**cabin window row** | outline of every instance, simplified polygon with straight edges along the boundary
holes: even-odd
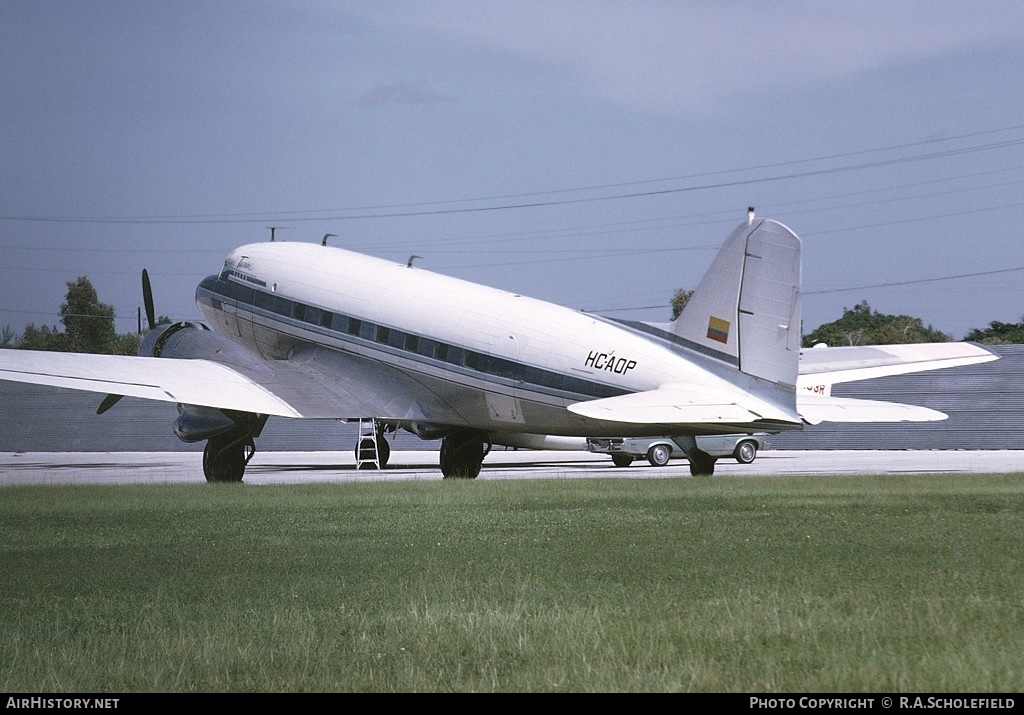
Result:
[[[231,277],[265,288],[267,284],[264,280],[257,279],[244,273],[230,269],[226,269],[221,273],[221,278],[226,281]]]
[[[233,281],[220,280],[216,291],[226,297],[290,318],[335,332],[348,335],[410,353],[498,377],[556,390],[597,397],[608,397],[623,394],[625,391],[590,381],[527,365],[496,356],[469,350],[453,345],[288,299],[272,293],[256,290]]]

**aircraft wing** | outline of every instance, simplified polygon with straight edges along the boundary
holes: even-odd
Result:
[[[864,346],[813,348],[802,350],[799,365],[798,389],[860,380],[982,363],[998,359],[996,355],[973,343],[955,342]]]
[[[329,381],[309,366],[281,361],[263,363],[255,370],[235,369],[226,365],[203,359],[173,359],[17,350],[0,350],[0,379],[170,402],[286,417],[348,417],[376,413],[356,396],[334,381]]]

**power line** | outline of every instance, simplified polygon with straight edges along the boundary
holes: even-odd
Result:
[[[983,271],[901,281],[897,281],[841,288],[812,291],[801,291],[801,296],[829,294],[845,292],[921,284],[967,278],[972,278],[1007,273],[1024,271],[1024,266],[1018,267]],[[611,308],[596,310],[587,310],[583,312],[598,313],[623,312],[667,308],[668,304],[663,304],[642,306]]]
[[[1019,267],[950,275],[928,278],[872,284],[847,288],[842,288],[812,291],[803,291],[801,295],[813,295],[828,294],[852,291],[920,284],[966,278],[972,278],[1014,272],[1024,271],[1024,266]]]
[[[290,221],[319,221],[401,217],[484,212],[640,198],[797,179],[935,159],[1024,145],[1024,139],[1014,139],[909,156],[792,173],[631,193],[602,196],[475,207],[325,216],[298,216],[290,214],[338,211],[376,211],[380,209],[409,208],[546,195],[594,190],[750,171],[866,154],[954,139],[1015,130],[1021,126],[962,135],[949,139],[933,140],[812,159],[804,159],[741,169],[725,170],[670,179],[647,180],[640,182],[510,195],[504,197],[482,198],[390,205],[378,207],[311,210],[299,212],[271,212],[267,214],[236,214],[135,217],[73,217],[0,215],[0,220],[38,222],[114,224],[221,224],[265,222],[274,220],[269,216],[290,215]]]

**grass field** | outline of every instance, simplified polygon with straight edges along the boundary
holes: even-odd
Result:
[[[447,481],[252,487],[223,485],[0,488],[0,690],[8,692],[467,692],[471,691],[592,692],[1021,692],[1024,688],[1024,481],[1021,474],[881,477]]]

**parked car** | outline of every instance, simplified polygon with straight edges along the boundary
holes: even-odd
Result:
[[[681,446],[671,437],[659,438],[588,438],[587,447],[589,452],[610,454],[615,465],[622,467],[629,466],[635,459],[646,458],[652,466],[666,466],[672,458],[685,458],[685,453]],[[767,434],[738,434],[699,436],[695,438],[698,448],[715,458],[732,456],[740,464],[748,464],[754,461],[758,452],[764,445]]]

